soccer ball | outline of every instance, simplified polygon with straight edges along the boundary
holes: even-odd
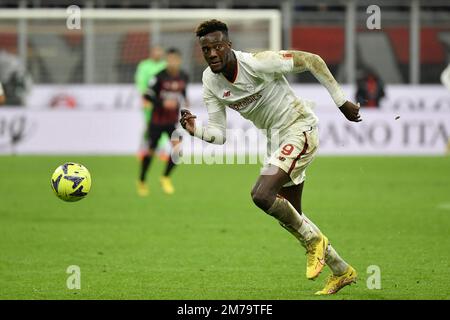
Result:
[[[51,179],[51,186],[57,197],[68,202],[73,202],[81,200],[89,193],[91,186],[91,179],[90,174],[86,167],[80,164],[69,162],[58,167],[54,172]]]

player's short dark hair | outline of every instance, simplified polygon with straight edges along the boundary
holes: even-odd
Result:
[[[179,56],[181,56],[181,54],[180,50],[174,47],[170,47],[172,48],[167,49],[166,54],[175,54]]]
[[[195,32],[197,37],[202,37],[210,33],[218,31],[222,32],[228,39],[228,28],[226,24],[218,20],[214,19],[210,20],[208,20],[201,23],[197,28]]]

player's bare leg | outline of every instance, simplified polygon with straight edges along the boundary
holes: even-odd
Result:
[[[174,194],[175,190],[170,178],[170,174],[176,165],[173,161],[172,156],[170,156],[163,176],[160,179],[161,186],[164,192],[169,195]],[[171,140],[172,147],[173,149],[172,154],[179,154],[178,150],[181,146],[180,141],[178,140]]]
[[[149,149],[147,154],[145,154],[141,162],[141,169],[139,179],[137,183],[137,189],[138,195],[144,197],[149,195],[149,189],[145,182],[147,172],[151,163],[154,154],[154,150],[153,149]]]
[[[355,270],[341,258],[334,248],[329,243],[326,253],[325,263],[330,267],[332,274],[328,279],[324,289],[315,294],[330,294],[335,293],[343,287],[356,281],[357,274]],[[304,183],[288,187],[284,187],[280,190],[279,194],[289,201],[299,213],[301,213],[304,219],[318,232],[320,232],[318,228],[302,211],[301,202]],[[303,242],[302,246],[306,246]],[[288,229],[288,231],[292,231]]]
[[[301,203],[303,187],[304,187],[304,182],[300,183],[302,184],[286,187],[282,187],[279,192],[279,196],[280,195],[289,201],[300,214],[302,213],[302,208]]]
[[[307,269],[306,274],[308,279],[315,279],[321,272],[325,263],[325,254],[328,243],[328,239],[318,231],[312,228],[309,224],[295,208],[291,204],[288,200],[278,195],[283,185],[291,181],[289,175],[279,168],[274,166],[269,166],[258,179],[251,193],[254,203],[264,211],[278,220],[280,224],[298,238],[300,242],[304,243],[307,250]]]

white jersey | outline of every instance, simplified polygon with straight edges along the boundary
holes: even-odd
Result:
[[[450,90],[450,64],[448,64],[448,65],[441,74],[440,78],[442,83],[445,87]]]
[[[269,51],[254,54],[232,50],[237,58],[237,73],[233,83],[226,79],[222,73],[214,74],[209,67],[203,72],[203,98],[209,113],[223,111],[228,107],[237,111],[245,118],[253,122],[257,128],[271,130],[280,130],[281,133],[294,124],[302,126],[314,126],[318,121],[311,108],[312,103],[296,97],[284,75],[294,70],[293,55],[286,51],[273,52]]]

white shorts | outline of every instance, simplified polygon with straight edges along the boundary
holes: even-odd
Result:
[[[313,160],[318,148],[319,142],[319,136],[317,126],[308,126],[300,129],[294,126],[288,133],[281,137],[278,149],[270,155],[267,163],[275,166],[286,172],[292,180],[283,186],[286,187],[301,184],[305,179],[306,175],[305,174],[306,168]]]

